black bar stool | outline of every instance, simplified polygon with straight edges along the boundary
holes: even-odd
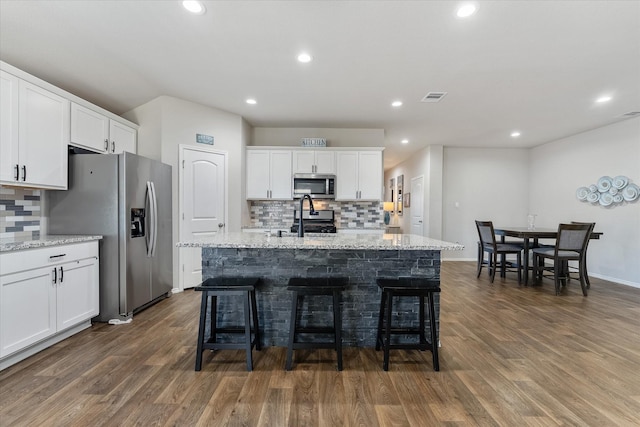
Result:
[[[255,289],[261,279],[255,278],[217,277],[206,280],[194,290],[203,292],[202,295],[199,327],[195,370],[200,372],[202,364],[202,354],[205,349],[215,350],[222,349],[246,349],[246,356],[247,370],[252,371],[252,347],[261,350]],[[244,300],[244,326],[218,328],[217,323],[217,296],[242,296]],[[243,343],[217,343],[217,334],[242,334],[246,337]],[[207,321],[207,313],[210,305],[210,335],[205,341],[205,329]],[[251,338],[252,329],[254,334],[253,342]],[[251,323],[251,317],[253,317],[253,330]]]
[[[293,292],[291,311],[290,329],[285,370],[292,370],[293,349],[336,348],[338,370],[342,371],[342,341],[341,330],[342,326],[341,293],[347,283],[347,278],[290,278],[287,289]],[[305,296],[333,296],[333,327],[299,326],[297,319],[300,308]],[[296,334],[332,334],[334,339],[332,342],[325,341],[321,342],[300,342],[296,340]]]
[[[434,279],[407,277],[400,277],[395,279],[379,278],[377,283],[382,292],[378,324],[376,344],[376,350],[384,349],[383,370],[388,371],[390,349],[411,349],[428,350],[432,351],[433,366],[435,371],[439,371],[438,341],[435,314],[434,293],[440,292],[439,279]],[[393,296],[405,297],[419,297],[419,327],[392,328]],[[419,343],[403,343],[391,344],[391,335],[419,335]],[[424,307],[425,297],[427,298],[429,313],[430,342],[425,338],[425,312]]]

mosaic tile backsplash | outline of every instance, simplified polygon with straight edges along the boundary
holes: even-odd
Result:
[[[337,228],[368,229],[379,229],[384,227],[382,202],[339,202],[331,200],[319,200],[314,202],[314,209],[333,209],[335,213],[335,224]],[[250,207],[250,226],[261,228],[276,228],[285,229],[290,227],[293,223],[294,210],[299,208],[299,201],[252,201]],[[306,200],[303,208],[308,209]]]
[[[0,238],[29,238],[38,239],[40,235],[41,201],[42,190],[17,188],[0,186]]]

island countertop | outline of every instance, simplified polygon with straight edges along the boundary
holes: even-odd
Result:
[[[9,252],[30,249],[78,243],[102,239],[103,237],[99,235],[44,235],[37,239],[27,238],[6,238],[0,239],[0,252]]]
[[[278,237],[262,233],[227,232],[176,243],[178,247],[225,248],[261,248],[284,249],[312,249],[395,250],[463,250],[465,246],[455,243],[447,242],[417,235],[405,234],[382,234],[378,235],[360,234],[314,234],[308,233],[302,238],[295,236]]]

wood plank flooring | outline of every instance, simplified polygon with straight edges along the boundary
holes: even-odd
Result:
[[[254,372],[246,372],[243,351],[205,352],[202,372],[194,372],[199,293],[187,290],[136,315],[132,324],[115,326],[100,323],[0,373],[0,426],[375,426],[640,426],[640,290],[594,279],[589,296],[583,297],[578,283],[571,281],[561,296],[555,296],[551,280],[538,287],[520,287],[512,276],[489,283],[486,273],[476,280],[474,262],[445,262],[442,266],[442,294],[440,372],[433,372],[430,352],[392,351],[389,372],[382,371],[382,354],[371,349],[345,348],[343,372],[336,372],[334,351],[297,351],[294,371],[284,372],[285,348],[270,347],[254,354]]]

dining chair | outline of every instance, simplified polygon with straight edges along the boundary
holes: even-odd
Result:
[[[478,250],[477,278],[479,277],[483,266],[487,265],[489,274],[491,278],[491,283],[494,283],[495,274],[498,264],[498,255],[501,256],[500,266],[502,272],[507,271],[509,266],[517,268],[518,279],[518,283],[522,283],[522,254],[523,250],[522,246],[514,244],[497,242],[492,221],[479,221],[475,220],[480,240]],[[506,255],[513,254],[517,256],[515,265],[506,261]],[[488,256],[488,261],[484,262],[484,256],[486,252]]]
[[[572,223],[570,224],[560,224],[558,228],[558,235],[555,247],[542,247],[533,249],[535,276],[537,281],[540,282],[544,275],[544,271],[549,271],[553,272],[556,296],[560,294],[561,286],[566,286],[567,279],[570,277],[570,271],[568,265],[569,261],[578,261],[578,274],[582,290],[584,297],[588,294],[588,280],[586,277],[586,251],[591,232],[595,224],[593,223]],[[552,266],[547,266],[544,261],[548,259],[553,261]]]

